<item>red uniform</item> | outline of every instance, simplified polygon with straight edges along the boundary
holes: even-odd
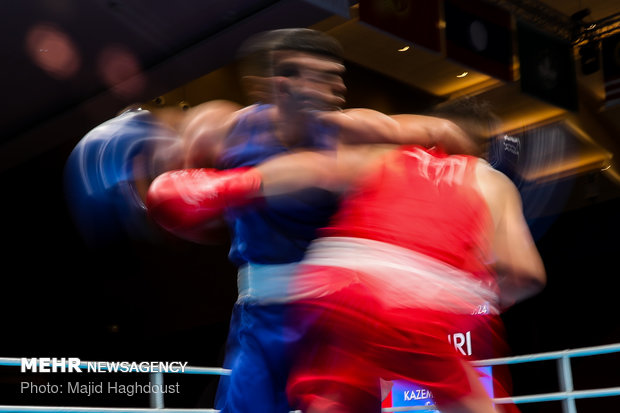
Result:
[[[318,318],[315,328],[306,341],[309,345],[301,350],[296,369],[289,383],[289,394],[300,409],[321,399],[333,400],[330,395],[337,394],[338,403],[352,411],[376,411],[376,406],[364,405],[364,394],[376,396],[378,378],[411,380],[430,390],[437,403],[457,400],[471,392],[463,363],[465,359],[448,340],[449,335],[459,331],[487,331],[497,338],[497,286],[490,266],[493,223],[488,207],[477,188],[475,170],[479,159],[467,156],[448,156],[440,152],[407,145],[386,156],[379,167],[363,179],[343,202],[340,211],[307,253],[292,293],[303,303],[306,312],[295,316]],[[471,316],[480,310],[484,305],[491,317]],[[488,342],[489,347],[498,344],[497,340]]]

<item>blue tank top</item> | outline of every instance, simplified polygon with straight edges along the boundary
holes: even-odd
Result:
[[[280,196],[268,200],[262,205],[228,211],[228,217],[232,231],[231,249],[229,256],[232,262],[239,265],[249,262],[263,264],[277,264],[295,262],[301,260],[309,243],[315,238],[318,228],[325,226],[337,208],[337,197],[333,194],[318,188],[310,188],[293,194]],[[226,139],[222,153],[217,162],[217,167],[223,169],[247,166],[254,166],[272,156],[284,153],[296,148],[335,149],[337,134],[335,129],[327,126],[318,121],[309,123],[305,139],[293,147],[283,146],[273,133],[273,125],[267,113],[271,105],[256,105],[240,118]]]

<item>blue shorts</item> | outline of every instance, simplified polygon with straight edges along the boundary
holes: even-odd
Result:
[[[286,385],[293,355],[303,333],[305,324],[295,325],[287,321],[294,304],[258,304],[252,300],[241,300],[234,305],[228,338],[224,368],[232,370],[231,376],[221,376],[214,407],[224,413],[287,413],[293,409],[289,405],[286,394]]]

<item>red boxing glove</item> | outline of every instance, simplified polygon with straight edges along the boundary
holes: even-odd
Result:
[[[180,237],[194,241],[198,241],[196,235],[212,221],[220,220],[225,208],[245,205],[260,196],[262,179],[257,169],[253,168],[240,168],[228,170],[218,170],[201,168],[170,171],[158,176],[151,184],[147,194],[146,205],[150,216],[165,229]]]

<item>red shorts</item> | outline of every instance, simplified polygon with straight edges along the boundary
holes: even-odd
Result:
[[[308,298],[301,300],[300,312],[291,315],[291,322],[299,322],[299,317],[311,317],[314,321],[313,327],[306,337],[289,379],[288,392],[293,403],[303,408],[314,400],[337,398],[339,403],[350,408],[365,398],[376,399],[380,391],[378,378],[389,380],[400,379],[413,381],[431,392],[436,403],[440,404],[458,400],[473,393],[467,373],[473,371],[467,362],[468,356],[457,350],[448,337],[456,333],[470,331],[472,336],[481,338],[476,344],[477,353],[488,359],[497,353],[497,345],[504,342],[498,332],[502,331],[499,316],[486,316],[452,313],[425,308],[387,307],[377,299],[375,293],[362,283],[354,283],[340,290],[319,298]],[[351,276],[345,272],[352,270],[336,267],[308,267],[309,270],[329,272],[327,279]],[[354,411],[365,411],[361,406]]]

